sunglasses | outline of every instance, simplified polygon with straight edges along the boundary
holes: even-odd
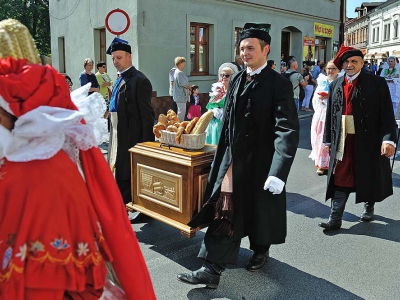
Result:
[[[106,68],[106,65],[104,65],[100,67],[105,68]]]
[[[228,78],[232,75],[230,74],[221,74],[220,77],[224,78]]]

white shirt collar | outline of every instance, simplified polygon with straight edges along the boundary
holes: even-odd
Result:
[[[266,60],[265,64],[253,71],[250,70],[248,66],[246,70],[247,74],[247,75],[254,76],[252,75],[258,74],[267,66],[267,62]]]
[[[358,77],[361,72],[362,71],[359,72],[351,77],[346,74],[347,81],[348,80],[353,81],[354,80]]]
[[[124,70],[120,72],[121,75],[128,70],[133,67],[133,65]]]

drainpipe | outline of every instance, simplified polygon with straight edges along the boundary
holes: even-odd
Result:
[[[339,36],[339,46],[343,44],[344,42],[344,26],[346,18],[346,0],[341,0],[340,5],[340,19]]]

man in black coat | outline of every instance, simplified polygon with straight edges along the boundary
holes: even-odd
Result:
[[[269,24],[246,24],[240,35],[241,54],[247,68],[231,78],[227,93],[221,135],[206,189],[204,199],[206,203],[203,208],[191,221],[188,225],[195,228],[202,225],[210,224],[198,255],[204,262],[203,267],[196,271],[178,275],[178,279],[188,284],[205,284],[212,289],[218,286],[221,274],[227,264],[236,264],[242,237],[249,236],[250,248],[254,253],[246,267],[250,272],[262,269],[266,262],[270,245],[284,243],[287,232],[286,221],[286,193],[284,188],[297,148],[299,137],[299,124],[295,105],[293,101],[293,91],[291,82],[267,66],[267,58],[270,48]]]
[[[154,111],[151,105],[152,89],[152,85],[146,76],[132,65],[131,47],[127,44],[121,42],[116,38],[106,52],[112,56],[114,66],[119,71],[121,76],[116,80],[110,101],[110,113],[116,112],[118,121],[117,126],[117,149],[115,165],[115,178],[122,195],[125,204],[132,201],[131,188],[131,169],[129,149],[138,143],[148,141],[154,141],[153,127],[154,125]]]
[[[389,158],[395,153],[396,133],[396,127],[390,95],[388,87],[384,79],[363,71],[363,55],[361,51],[351,47],[342,46],[339,51],[334,62],[338,69],[344,69],[346,75],[338,78],[331,83],[330,87],[325,126],[324,139],[325,146],[330,156],[330,163],[328,173],[328,183],[326,195],[326,200],[332,198],[331,213],[328,222],[318,223],[325,231],[341,229],[342,217],[348,197],[351,192],[356,192],[356,203],[365,202],[364,210],[361,216],[361,221],[372,221],[375,203],[383,200],[393,194],[391,171]]]

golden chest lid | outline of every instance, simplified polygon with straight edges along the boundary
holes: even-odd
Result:
[[[200,165],[211,162],[213,160],[216,148],[216,146],[206,144],[204,148],[199,150],[188,150],[180,148],[164,146],[160,147],[160,142],[145,142],[143,143],[139,143],[129,150],[133,156],[136,154],[145,155],[143,156],[152,157],[161,160],[171,162],[178,164],[189,166],[195,166]]]

